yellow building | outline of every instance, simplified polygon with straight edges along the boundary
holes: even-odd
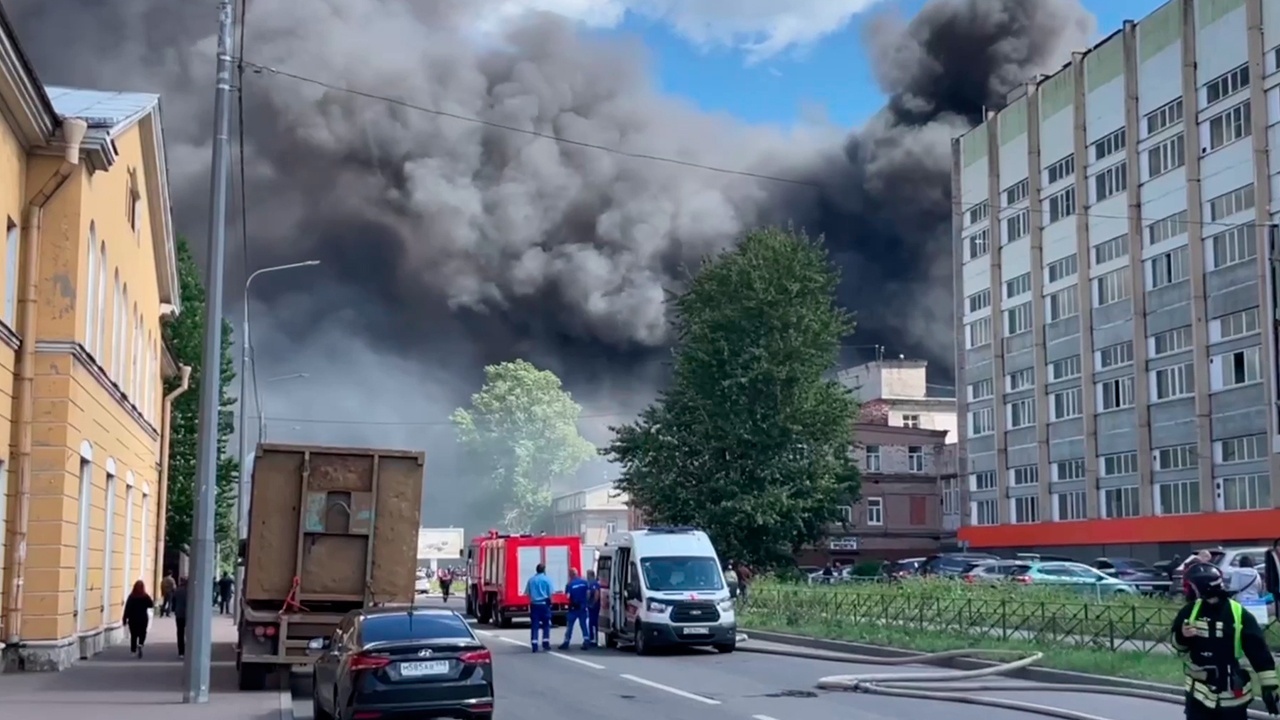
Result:
[[[58,670],[120,639],[122,603],[134,581],[142,579],[153,589],[159,563],[158,531],[162,523],[160,456],[164,373],[175,371],[161,339],[162,317],[177,312],[178,286],[158,96],[45,87],[38,82],[0,10],[0,219],[8,223],[0,260],[0,436],[11,439],[0,446],[2,569],[0,635],[7,669]]]

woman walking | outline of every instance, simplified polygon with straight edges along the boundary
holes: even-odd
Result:
[[[154,601],[145,589],[145,583],[141,580],[137,580],[134,585],[132,591],[124,604],[123,623],[127,626],[130,636],[131,653],[135,653],[138,658],[142,658],[151,611],[154,607]]]

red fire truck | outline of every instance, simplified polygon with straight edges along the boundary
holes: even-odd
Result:
[[[468,581],[465,610],[480,622],[509,628],[514,618],[528,617],[530,609],[529,599],[525,592],[526,583],[535,573],[536,566],[542,564],[554,588],[560,589],[552,595],[553,621],[562,625],[568,610],[568,599],[563,590],[568,581],[570,567],[583,572],[581,539],[573,536],[558,536],[508,535],[490,531],[487,535],[473,539],[466,549]]]

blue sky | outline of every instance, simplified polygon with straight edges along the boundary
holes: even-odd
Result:
[[[855,126],[879,109],[883,102],[860,44],[861,18],[857,16],[851,24],[801,53],[792,53],[748,66],[741,51],[729,49],[701,50],[671,31],[667,24],[629,15],[618,31],[640,35],[653,54],[658,83],[669,92],[686,97],[704,109],[729,113],[749,121],[787,124],[818,109],[839,125]],[[1118,28],[1125,19],[1140,19],[1163,4],[1163,0],[1082,0],[1097,17],[1100,37]],[[880,5],[907,15],[913,14],[926,0],[894,0]]]

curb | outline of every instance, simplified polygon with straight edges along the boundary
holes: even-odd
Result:
[[[1116,677],[1037,667],[1032,666],[1010,673],[1009,677],[1027,681],[1071,685],[1095,685],[1159,693],[1179,697],[1184,695],[1182,687]],[[749,638],[782,645],[846,654],[886,658],[920,657],[923,653],[897,648],[745,628]],[[931,663],[937,666],[963,670],[982,669],[1000,664],[990,661],[965,658],[959,658]]]

